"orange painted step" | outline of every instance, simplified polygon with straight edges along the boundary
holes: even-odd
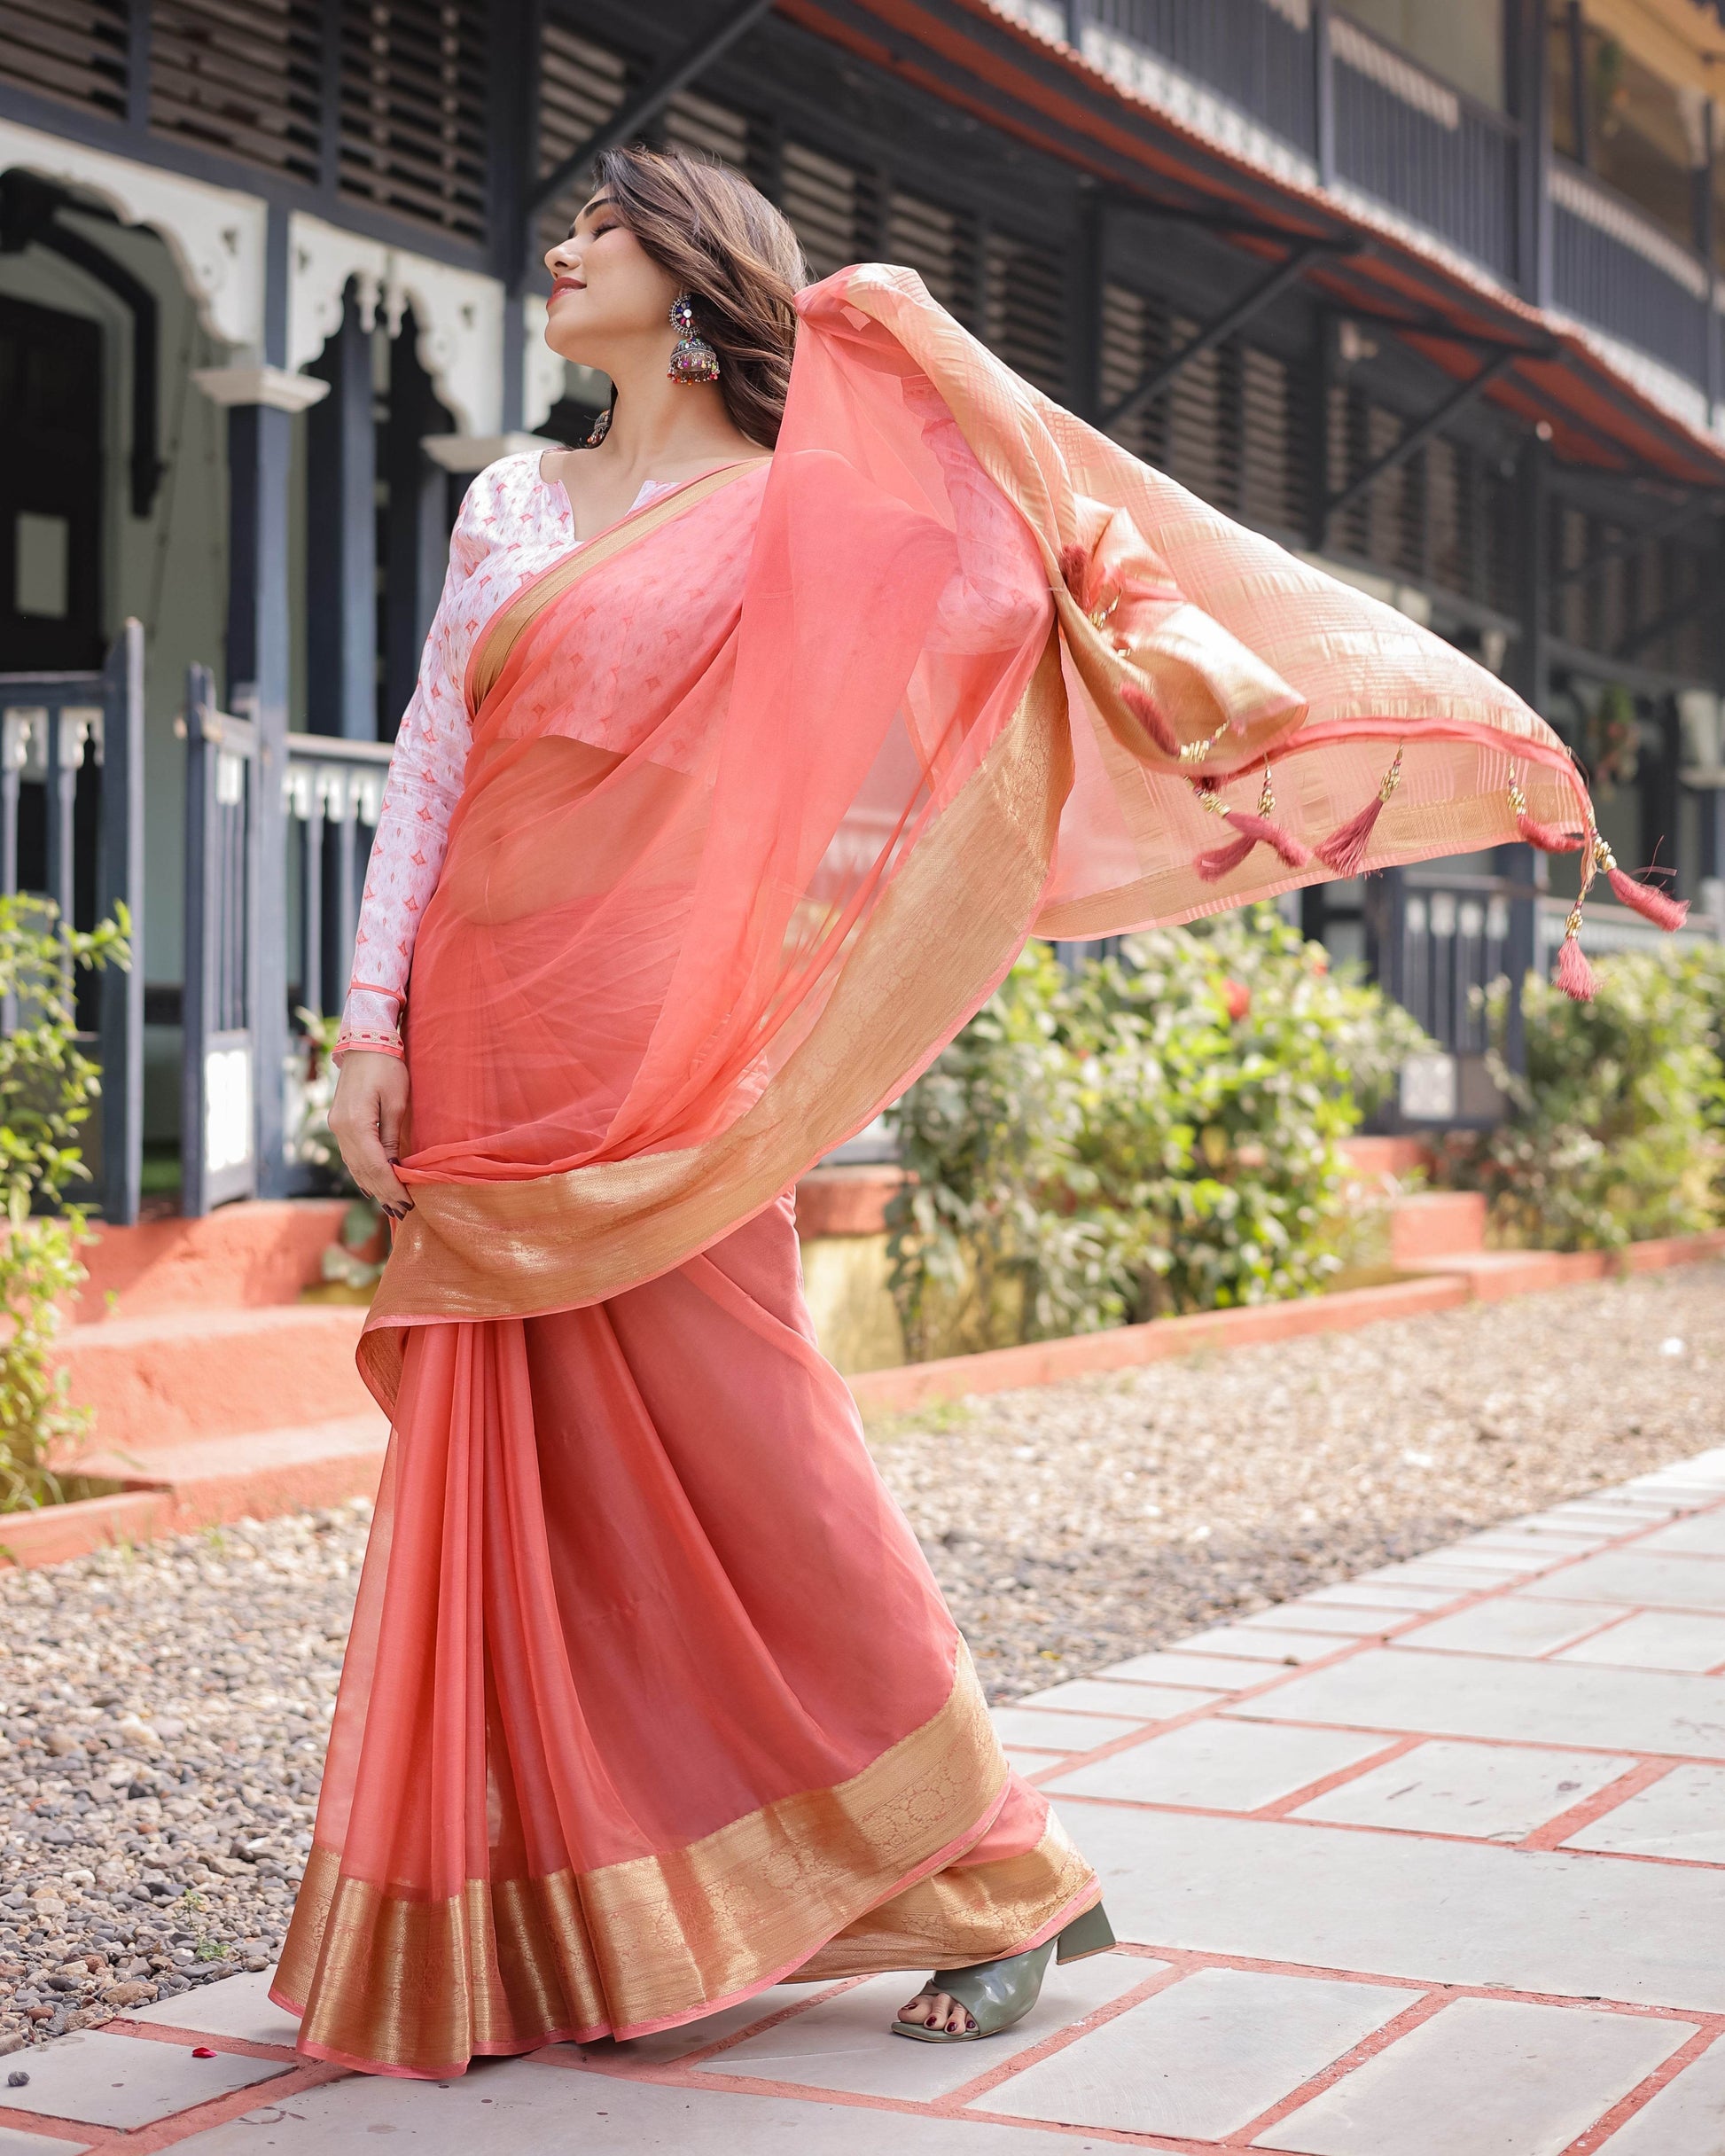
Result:
[[[261,1308],[178,1310],[72,1327],[61,1336],[58,1358],[69,1371],[71,1398],[96,1410],[93,1441],[105,1453],[132,1455],[239,1433],[316,1424],[368,1412],[372,1404],[355,1367],[355,1349],[365,1313],[356,1306],[289,1305]]]
[[[386,1417],[373,1405],[365,1413],[302,1426],[270,1428],[154,1449],[134,1462],[102,1451],[85,1457],[79,1463],[82,1472],[137,1484],[144,1479],[165,1497],[167,1509],[154,1532],[179,1532],[247,1517],[267,1518],[293,1510],[332,1504],[376,1492],[390,1430]]]
[[[301,1288],[318,1279],[323,1252],[337,1238],[347,1199],[238,1200],[199,1219],[165,1218],[122,1229],[100,1225],[81,1255],[89,1275],[72,1315],[79,1324],[109,1322],[173,1310],[251,1308],[293,1302]]]
[[[1394,1199],[1390,1209],[1391,1262],[1404,1269],[1429,1260],[1483,1254],[1485,1247],[1486,1201],[1483,1193],[1461,1191],[1414,1192]]]

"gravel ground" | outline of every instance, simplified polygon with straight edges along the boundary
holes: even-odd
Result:
[[[870,1426],[877,1457],[930,1554],[993,1699],[1009,1699],[1229,1619],[1698,1451],[1725,1439],[1725,1266],[1713,1263],[1268,1347],[1220,1353],[1032,1390],[974,1398]]]
[[[876,1456],[919,1531],[995,1698],[1010,1699],[1237,1614],[1720,1442],[1725,1347],[1725,1268],[1713,1265],[1101,1378],[962,1402],[871,1426]],[[0,1866],[0,2051],[106,2018],[115,2010],[273,1960],[310,1838],[321,1754],[370,1513],[363,1503],[0,1577],[0,1808],[10,1816]]]

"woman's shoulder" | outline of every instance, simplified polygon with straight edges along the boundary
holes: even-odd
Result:
[[[542,475],[541,449],[529,449],[507,455],[485,467],[470,481],[452,536],[452,547],[474,560],[498,547],[511,545],[537,535],[544,521],[548,504],[555,511],[557,482]]]

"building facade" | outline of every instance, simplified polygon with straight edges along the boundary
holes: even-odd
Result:
[[[293,1003],[332,1006],[381,754],[406,700],[465,477],[528,438],[576,439],[603,392],[543,349],[542,248],[566,226],[597,147],[637,137],[704,150],[739,166],[787,212],[817,276],[858,258],[902,262],[1014,368],[1221,507],[1402,607],[1506,675],[1556,725],[1590,775],[1606,836],[1625,863],[1665,865],[1705,918],[1725,911],[1721,544],[1725,468],[1720,277],[1725,264],[1725,143],[1715,102],[1725,26],[1697,0],[8,0],[0,33],[0,674],[97,668],[127,617],[144,628],[144,965],[152,1137],[176,1132],[185,940],[185,671],[207,662],[224,708],[248,717],[290,813],[261,860],[289,895],[256,957],[257,1023],[283,1037]],[[1444,1038],[1467,1049],[1464,988],[1515,956],[1509,903],[1543,871],[1515,848],[1437,879],[1307,893],[1307,928],[1374,962]],[[9,715],[5,762],[20,777],[16,876],[32,885],[48,814],[35,735]],[[1639,933],[1604,910],[1598,941]]]

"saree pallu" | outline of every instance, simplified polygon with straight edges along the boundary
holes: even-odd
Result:
[[[911,1535],[872,1471],[844,1384],[819,1357],[800,1295],[787,1186],[908,1085],[995,988],[1030,932],[1096,936],[1230,905],[1329,873],[1306,848],[1374,800],[1365,866],[1515,840],[1518,811],[1591,834],[1591,812],[1562,745],[1500,682],[1411,623],[1240,529],[1028,389],[932,303],[912,273],[867,266],[808,292],[777,449],[660,497],[535,580],[483,631],[468,675],[474,741],[440,881],[417,936],[405,1028],[413,1096],[402,1174],[415,1191],[361,1343],[361,1367],[395,1428],[338,1708],[311,1858],[272,1996],[303,2018],[303,2050],[379,2071],[448,2075],[472,2055],[689,2020],[777,1980],[978,1962],[1035,1943],[1097,1896],[1095,1878],[996,1746],[967,1657]]]

